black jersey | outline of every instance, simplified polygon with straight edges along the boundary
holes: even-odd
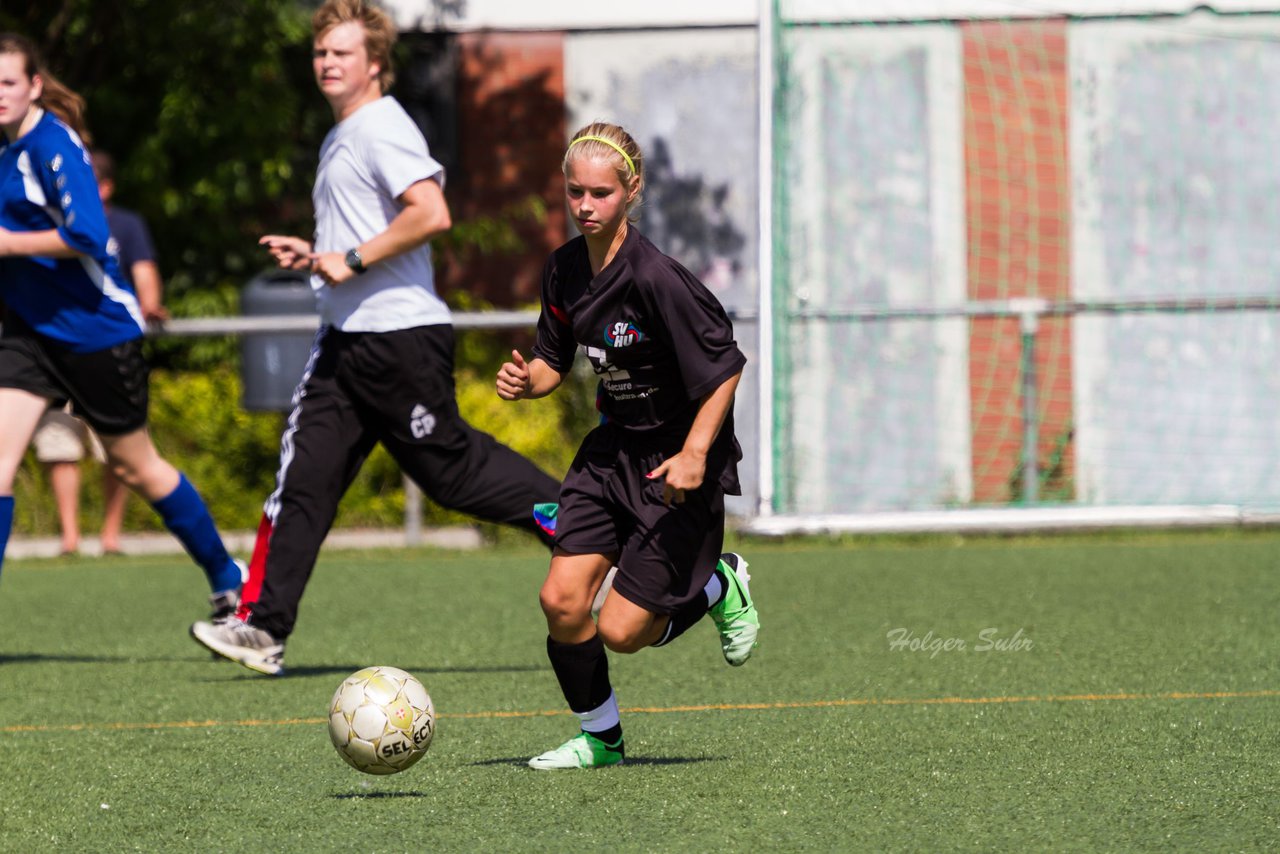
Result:
[[[592,276],[585,239],[578,236],[555,251],[544,268],[541,315],[533,353],[563,375],[569,371],[579,344],[583,347],[599,379],[598,407],[606,420],[630,432],[685,438],[692,425],[701,399],[743,369],[746,359],[734,340],[732,325],[720,303],[694,275],[663,253],[632,226],[614,258],[598,276]],[[733,428],[731,411],[719,437],[732,444]]]

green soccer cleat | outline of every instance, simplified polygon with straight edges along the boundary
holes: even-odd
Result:
[[[610,746],[590,733],[583,731],[558,747],[533,758],[528,763],[529,767],[540,770],[559,770],[604,767],[623,764],[624,758],[623,744],[621,740],[615,746]]]
[[[724,595],[719,603],[711,608],[709,613],[719,632],[722,650],[725,659],[731,666],[739,666],[745,663],[758,645],[759,617],[750,594],[748,584],[750,577],[747,571],[748,563],[737,553],[721,554],[720,569],[726,585]]]

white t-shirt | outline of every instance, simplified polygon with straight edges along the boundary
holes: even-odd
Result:
[[[331,129],[322,144],[313,197],[316,219],[314,246],[316,252],[345,252],[383,232],[401,209],[395,199],[416,182],[430,178],[444,186],[444,167],[430,156],[424,136],[395,99],[385,96],[361,108]],[[311,277],[323,323],[351,332],[384,332],[452,322],[448,308],[436,294],[430,249],[427,245],[368,267],[367,272],[330,287],[318,276]]]

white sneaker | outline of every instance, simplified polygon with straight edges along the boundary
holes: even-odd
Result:
[[[233,617],[217,622],[195,622],[189,632],[196,641],[212,651],[259,673],[275,676],[284,675],[283,662],[284,642],[238,618]]]

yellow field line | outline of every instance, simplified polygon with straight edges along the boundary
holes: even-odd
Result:
[[[1122,693],[1027,696],[912,698],[892,699],[861,698],[769,703],[716,704],[623,708],[622,713],[647,714],[716,711],[800,710],[807,709],[879,706],[964,705],[1082,702],[1280,698],[1280,690],[1258,690],[1254,691],[1213,692]],[[58,725],[15,725],[0,727],[0,733],[188,729],[233,726],[239,727],[317,725],[325,723],[327,719],[322,717],[271,720],[263,719],[185,721],[144,723],[140,722],[92,723]],[[538,711],[487,711],[438,715],[443,719],[495,719],[569,715],[568,710],[542,710]]]

